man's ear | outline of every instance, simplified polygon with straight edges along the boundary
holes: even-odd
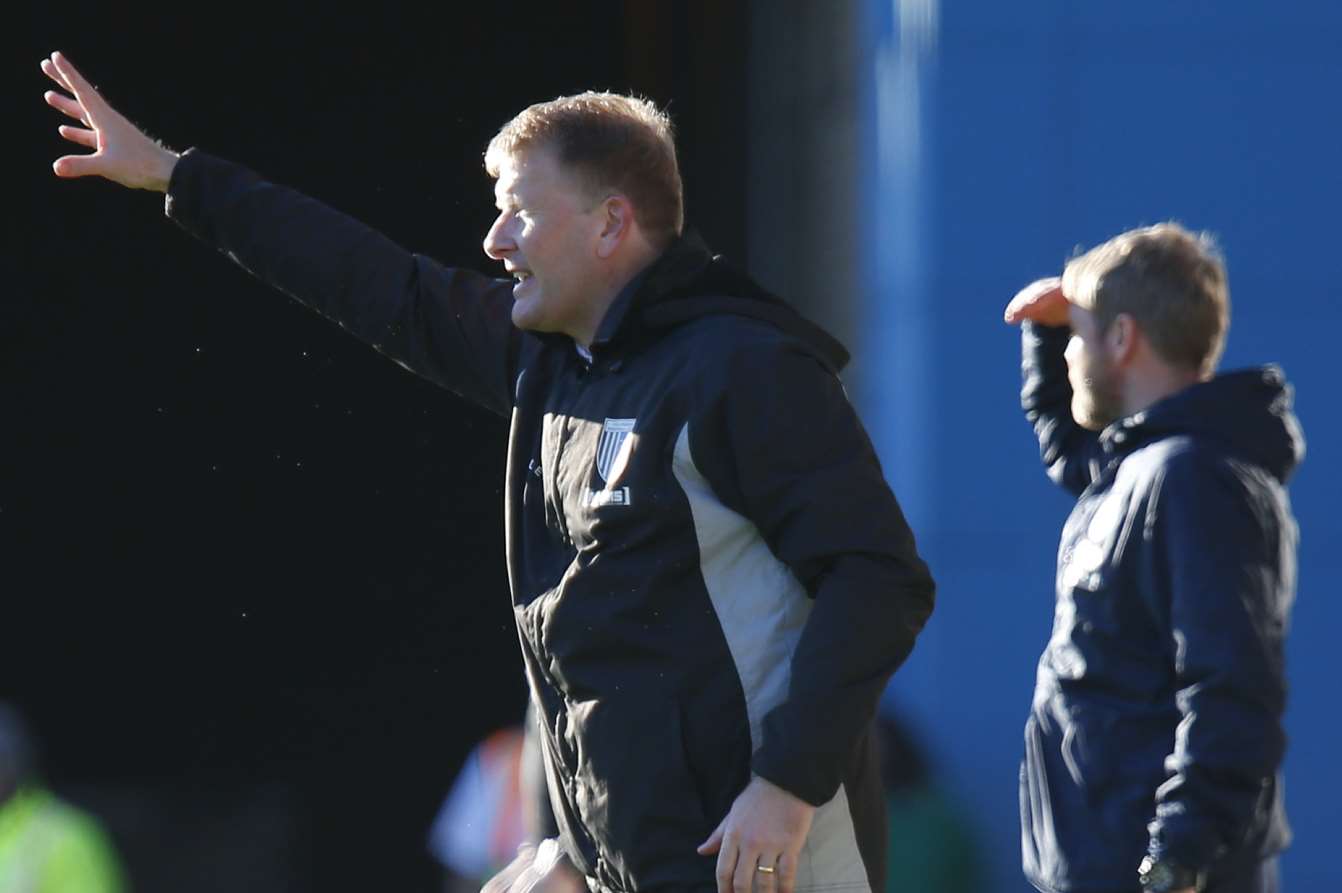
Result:
[[[1111,356],[1116,364],[1125,365],[1132,361],[1136,355],[1139,343],[1144,337],[1139,325],[1130,314],[1120,313],[1111,322],[1103,336]]]
[[[632,232],[636,224],[632,203],[622,194],[612,194],[601,202],[600,210],[602,227],[598,238],[597,255],[605,260],[611,258]]]

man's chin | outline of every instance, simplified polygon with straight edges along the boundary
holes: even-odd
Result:
[[[516,300],[511,311],[511,318],[514,326],[525,331],[540,332],[547,331],[540,313],[531,303],[524,300]]]
[[[1080,427],[1089,431],[1098,432],[1103,430],[1117,418],[1107,418],[1094,403],[1087,401],[1079,401],[1074,398],[1071,409],[1073,418]]]

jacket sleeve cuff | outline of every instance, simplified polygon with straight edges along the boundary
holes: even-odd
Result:
[[[181,154],[171,173],[164,201],[165,215],[176,222],[180,222],[193,216],[192,210],[196,204],[193,200],[195,195],[199,169],[207,156],[193,147],[188,149]]]
[[[787,767],[773,763],[762,752],[758,752],[752,762],[752,773],[814,807],[819,808],[832,799],[837,792],[838,786],[837,782],[831,786],[812,774],[809,778],[805,775],[787,771]]]
[[[1192,870],[1204,871],[1224,855],[1224,848],[1219,846],[1211,833],[1174,833],[1165,827],[1159,818],[1149,826],[1150,838],[1147,852],[1153,859],[1167,860]],[[1172,807],[1168,805],[1162,808],[1168,810]]]

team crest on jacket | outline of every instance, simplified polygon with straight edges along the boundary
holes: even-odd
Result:
[[[583,505],[590,507],[609,505],[631,505],[630,487],[615,486],[627,466],[636,438],[632,435],[637,419],[617,419],[605,418],[596,452],[596,469],[605,486],[602,490],[587,490],[583,497]]]
[[[609,485],[615,483],[623,472],[633,445],[633,439],[629,436],[636,423],[636,419],[617,419],[605,418],[597,449],[597,471],[603,481]]]

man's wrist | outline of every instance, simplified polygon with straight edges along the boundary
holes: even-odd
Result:
[[[182,155],[156,142],[156,152],[146,174],[146,182],[142,188],[161,193],[167,193],[170,184],[172,175]]]

